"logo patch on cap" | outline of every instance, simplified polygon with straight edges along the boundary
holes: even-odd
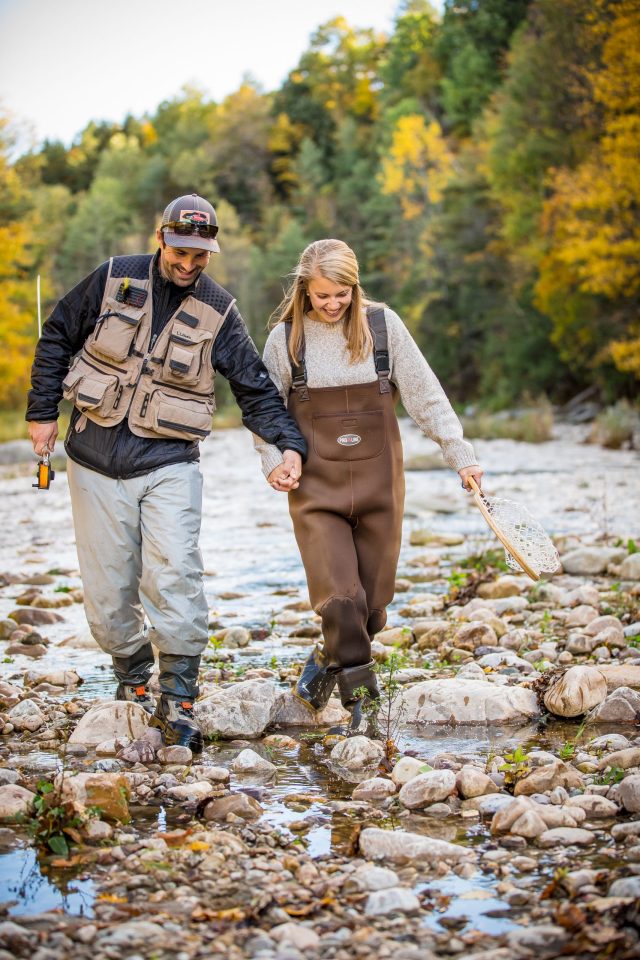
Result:
[[[352,433],[347,433],[338,437],[337,441],[340,445],[349,447],[354,446],[360,443],[362,438],[358,434]]]
[[[181,210],[180,215],[180,220],[190,222],[194,224],[210,224],[210,217],[207,212],[190,210]]]

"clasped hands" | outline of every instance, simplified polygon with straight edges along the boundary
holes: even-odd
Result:
[[[302,471],[302,461],[299,453],[292,450],[285,450],[283,453],[283,462],[271,471],[267,479],[267,481],[273,489],[282,492],[286,492],[298,488],[300,478]]]

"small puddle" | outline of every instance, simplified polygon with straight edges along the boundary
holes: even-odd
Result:
[[[0,855],[0,900],[10,916],[22,916],[57,910],[75,916],[93,917],[93,906],[96,894],[94,879],[78,876],[75,871],[49,870],[44,861],[40,861],[34,849],[22,847]]]

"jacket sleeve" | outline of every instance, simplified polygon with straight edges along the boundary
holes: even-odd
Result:
[[[214,342],[212,353],[212,362],[215,370],[219,371],[228,381],[242,412],[242,421],[247,428],[267,442],[274,445],[282,452],[287,449],[298,451],[304,460],[307,454],[307,445],[296,423],[289,413],[251,339],[240,313],[233,307],[223,324]]]
[[[26,416],[26,421],[49,422],[57,419],[59,403],[62,397],[62,383],[68,371],[71,359],[80,349],[94,328],[99,313],[108,272],[109,264],[105,262],[64,296],[56,305],[50,316],[44,324],[41,337],[37,345],[31,373],[31,388],[29,392]]]

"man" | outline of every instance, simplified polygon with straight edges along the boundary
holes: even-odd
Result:
[[[203,569],[198,543],[201,519],[202,478],[198,466],[200,441],[210,432],[216,370],[227,378],[248,428],[280,449],[286,464],[285,488],[296,488],[307,446],[269,377],[230,294],[203,272],[213,252],[219,252],[217,216],[210,203],[195,194],[177,198],[166,207],[157,236],[159,248],[155,255],[115,257],[103,264],[62,298],[47,321],[36,350],[26,417],[36,455],[53,450],[57,434],[58,405],[63,395],[75,404],[65,445],[68,456],[68,477],[87,616],[93,635],[103,650],[111,654],[118,685],[116,698],[138,703],[152,715],[150,725],[160,728],[165,743],[187,745],[195,752],[202,750],[202,735],[193,717],[201,653],[208,640],[208,612],[203,589]],[[154,663],[153,645],[158,648],[160,697],[156,704],[146,688]]]

